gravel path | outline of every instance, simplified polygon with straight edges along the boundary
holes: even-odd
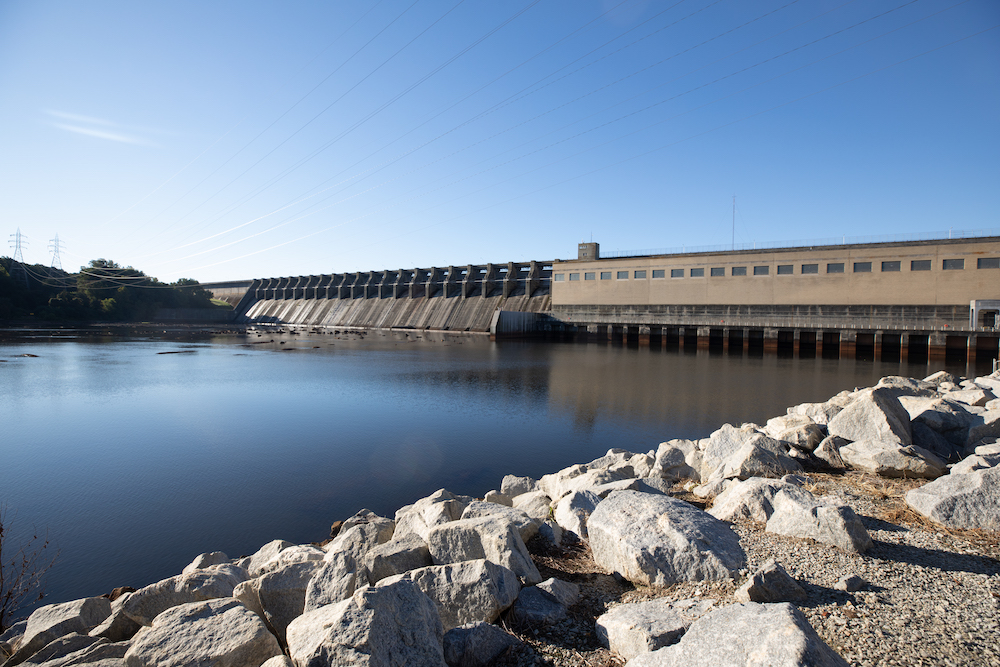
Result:
[[[884,479],[853,473],[838,476],[814,474],[808,488],[816,494],[834,493],[842,497],[862,518],[876,546],[863,555],[853,555],[820,543],[764,533],[762,524],[744,523],[733,525],[748,556],[748,570],[753,570],[770,558],[776,558],[810,595],[800,608],[821,637],[851,664],[866,667],[894,665],[1000,666],[1000,534],[981,531],[949,531],[928,522],[906,508],[902,495],[922,482]],[[563,549],[546,549],[539,541],[528,544],[543,577],[554,576],[581,584],[584,599],[571,610],[571,619],[551,628],[507,627],[529,644],[527,648],[503,657],[497,665],[623,665],[619,658],[597,644],[593,625],[597,616],[617,604],[655,598],[711,597],[729,605],[739,582],[680,584],[661,589],[638,587],[602,572],[590,557],[586,544],[578,543]],[[855,573],[868,583],[853,594],[833,589],[839,578]]]

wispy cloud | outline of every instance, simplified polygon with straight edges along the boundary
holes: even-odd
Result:
[[[73,121],[74,124],[55,121],[48,121],[50,125],[58,129],[78,134],[105,140],[140,146],[157,146],[154,142],[132,133],[119,130],[120,126],[109,120],[54,110],[42,110],[45,114],[53,118],[69,121]],[[129,130],[129,127],[120,129]]]

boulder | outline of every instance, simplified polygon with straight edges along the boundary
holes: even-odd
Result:
[[[182,574],[187,574],[195,570],[219,564],[227,563],[231,562],[228,556],[224,553],[220,551],[203,553],[198,556],[188,565],[182,570]]]
[[[953,384],[957,384],[960,382],[960,378],[943,370],[931,374],[923,379],[923,381],[935,385],[939,385],[943,382],[948,382]]]
[[[47,667],[65,667],[81,665],[87,665],[91,667],[120,667],[124,664],[123,659],[131,643],[125,641],[112,643],[102,638],[90,645],[56,659],[42,663]],[[25,665],[35,664],[33,661],[47,652],[50,647],[54,647],[60,640],[57,640],[31,658]]]
[[[535,491],[519,495],[512,499],[512,506],[524,512],[530,517],[544,521],[550,517],[551,509],[551,499],[548,495],[541,491]]]
[[[734,484],[717,496],[712,506],[708,511],[715,518],[725,521],[752,521],[765,524],[773,513],[775,496],[782,493],[787,494],[802,503],[811,503],[815,497],[806,490],[797,485],[781,480],[762,478],[750,478],[750,479]]]
[[[530,517],[523,510],[494,503],[479,501],[471,501],[461,515],[461,519],[471,519],[489,516],[500,517],[516,526],[523,541],[526,542],[536,535],[541,521]]]
[[[289,623],[304,612],[305,601],[308,585],[315,573],[325,564],[321,561],[309,560],[290,564],[265,574],[254,581],[260,607],[264,613],[263,617],[269,628],[278,638],[281,643],[285,643],[285,632]]]
[[[751,477],[780,477],[791,472],[800,472],[804,469],[798,462],[789,457],[787,448],[778,441],[763,434],[755,433],[746,438],[741,446],[730,454],[723,462],[721,469],[721,477],[730,478],[747,479]]]
[[[196,570],[187,574],[177,575],[142,588],[129,596],[122,608],[125,614],[138,624],[149,626],[157,615],[174,606],[218,598],[231,598],[236,586],[249,578],[247,571],[240,567],[229,564],[220,564]]]
[[[283,550],[274,558],[265,565],[261,573],[267,572],[279,569],[291,564],[312,561],[320,561],[324,559],[327,554],[322,548],[310,545],[296,545]]]
[[[761,566],[735,593],[735,598],[740,602],[801,602],[807,599],[807,594],[779,563],[771,558]]]
[[[367,578],[361,574],[363,579],[359,583],[358,565],[353,555],[348,551],[335,552],[331,559],[325,560],[319,569],[314,573],[307,586],[303,610],[307,612],[324,606],[345,600],[352,596],[360,584],[367,583]]]
[[[410,534],[402,538],[391,540],[373,548],[364,556],[364,570],[369,584],[373,585],[382,579],[433,564],[428,547],[425,541],[415,534]]]
[[[657,599],[645,602],[629,603],[616,606],[596,620],[596,637],[601,644],[626,660],[676,643],[696,620],[713,608],[715,599],[686,599],[674,602],[664,599]]]
[[[773,667],[846,667],[848,663],[823,642],[801,612],[789,603],[768,604],[746,603],[730,605],[710,611],[693,623],[678,643],[649,653],[642,654],[628,662],[626,667],[745,667],[751,665]]]
[[[879,389],[868,389],[858,392],[852,401],[827,424],[828,435],[839,436],[850,441],[872,440],[907,445],[911,443],[910,419],[893,389],[884,387]]]
[[[647,585],[664,586],[681,581],[716,580],[728,579],[745,564],[745,555],[734,532],[723,522],[685,502],[663,495],[655,495],[632,491],[617,491],[600,503],[587,522],[590,544],[595,562],[604,569],[617,572],[632,582]]]
[[[1000,394],[1000,372],[995,372],[987,376],[982,376],[974,378],[974,383],[981,387],[989,389],[995,393]]]
[[[787,409],[788,414],[794,416],[804,416],[808,417],[815,423],[819,425],[825,425],[842,410],[847,403],[847,391],[844,394],[834,398],[829,401],[820,403],[805,403],[794,406]]]
[[[878,383],[875,385],[875,389],[885,389],[893,393],[897,396],[934,396],[938,388],[934,383],[902,376],[887,376],[880,379]]]
[[[360,562],[371,548],[389,541],[393,536],[396,523],[392,520],[378,516],[369,510],[362,509],[344,523],[338,535],[325,546],[326,553],[324,559],[328,560],[333,559],[335,554],[342,552],[348,552],[352,554],[356,561]]]
[[[427,541],[433,563],[440,565],[470,560],[485,559],[509,568],[527,584],[540,582],[541,578],[515,526],[501,517],[488,516],[472,519],[464,519],[439,525],[429,531]]]
[[[546,542],[557,547],[561,546],[564,535],[564,531],[555,521],[547,520],[539,527],[538,536]]]
[[[257,577],[265,571],[265,566],[283,550],[296,545],[292,543],[284,540],[273,540],[263,546],[255,553],[250,558],[249,564],[246,568],[250,577]]]
[[[721,428],[712,433],[706,441],[702,441],[701,451],[702,461],[700,479],[704,481],[717,469],[723,465],[731,456],[741,449],[745,442],[760,433],[753,425],[744,425],[738,428],[725,423]]]
[[[294,667],[294,663],[285,655],[272,657],[265,662],[259,667]]]
[[[105,638],[112,642],[119,642],[131,639],[142,626],[131,619],[124,612],[124,604],[133,593],[127,593],[112,602],[110,615],[100,624],[91,630],[88,634],[93,637],[100,637]]]
[[[812,453],[815,458],[821,461],[829,468],[833,470],[844,470],[846,466],[839,452],[841,446],[848,444],[846,440],[837,436],[828,436],[820,443]]]
[[[507,506],[508,507],[512,507],[512,497],[508,495],[499,492],[495,490],[491,490],[486,493],[483,498],[485,502],[498,504]]]
[[[584,466],[574,466],[558,473],[544,476],[540,482],[546,494],[555,502],[573,491],[589,490],[593,491],[598,487],[617,482],[633,483],[637,479],[634,475],[622,470],[612,470],[606,469],[584,470],[578,474],[573,474]]]
[[[397,510],[395,515],[396,525],[394,536],[401,538],[414,533],[426,541],[429,531],[434,527],[442,524],[460,519],[461,515],[471,498],[456,495],[444,489],[440,489],[429,496],[419,500],[415,503]]]
[[[489,623],[477,622],[454,628],[444,633],[443,646],[445,660],[449,667],[490,667],[500,655],[524,644],[518,638]]]
[[[788,493],[780,493],[774,496],[774,510],[766,524],[766,532],[799,538],[809,538],[825,544],[830,544],[850,553],[864,552],[872,546],[872,540],[860,519],[846,503],[834,496],[824,496],[805,501],[801,498]]]
[[[124,656],[124,667],[185,667],[193,665],[211,665],[215,667],[244,667],[248,665],[259,665],[271,658],[282,654],[276,639],[267,629],[259,617],[234,599],[219,599],[182,604],[169,609],[156,617],[151,627],[138,634]]]
[[[111,612],[111,603],[104,597],[92,597],[56,604],[46,605],[35,610],[28,618],[24,632],[17,644],[17,649],[5,664],[9,667],[19,664],[56,639],[74,633],[85,635],[109,616]]]
[[[514,603],[521,588],[517,577],[511,570],[486,560],[479,559],[446,565],[425,567],[387,578],[379,582],[378,586],[388,586],[402,580],[412,581],[435,603],[445,631],[473,622],[493,622]]]
[[[542,626],[555,624],[567,617],[567,607],[551,594],[535,586],[522,589],[510,612],[510,618],[515,622],[521,625],[532,626]]]
[[[967,389],[949,392],[947,395],[948,400],[957,402],[972,406],[984,406],[990,401],[996,398],[993,392],[987,389],[977,388],[972,389]]]
[[[984,439],[1000,437],[1000,409],[988,410],[974,417],[969,429],[965,446],[970,447]]]
[[[501,482],[500,492],[512,498],[524,494],[539,490],[537,481],[530,477],[520,477],[512,475],[506,475]]]
[[[900,397],[901,403],[910,417],[912,427],[920,424],[934,431],[952,443],[960,445],[964,445],[968,436],[968,430],[976,421],[974,413],[980,410],[948,399],[913,397]]]
[[[24,667],[33,667],[43,665],[53,666],[64,664],[70,656],[77,657],[77,654],[84,652],[97,644],[106,644],[107,640],[90,636],[85,634],[71,633],[50,642],[32,655],[23,663]]]
[[[991,468],[1000,465],[1000,452],[983,453],[975,453],[963,459],[958,463],[951,467],[949,474],[964,474],[978,470]],[[988,447],[976,447],[978,451],[988,450]]]
[[[572,606],[578,602],[580,597],[580,588],[577,584],[554,578],[549,578],[536,585],[537,588],[551,595],[561,604],[568,608]]]
[[[590,491],[571,492],[560,499],[555,508],[554,515],[556,521],[563,529],[574,533],[582,539],[588,539],[587,524],[590,516],[602,499]]]
[[[729,479],[717,478],[692,488],[692,494],[699,498],[704,499],[715,498],[729,488],[739,483],[739,479]]]
[[[689,440],[675,439],[660,444],[656,453],[654,465],[650,473],[650,477],[658,477],[669,480],[690,479],[700,482],[700,472],[702,465],[702,454],[696,442]]]
[[[928,450],[913,445],[905,446],[895,443],[876,440],[861,440],[845,446],[840,449],[841,458],[853,468],[887,477],[934,478],[944,474],[947,464]]]
[[[958,447],[938,432],[932,429],[922,422],[911,422],[913,445],[932,453],[943,461],[952,461],[960,458],[962,448]]]
[[[856,575],[845,575],[839,579],[837,583],[834,585],[834,589],[846,592],[856,592],[862,589],[867,583],[860,577]]]
[[[346,600],[307,612],[292,622],[287,631],[289,656],[295,665],[397,665],[439,667],[446,665],[443,653],[443,629],[436,605],[413,581],[402,580],[389,585],[361,588]]]
[[[794,415],[790,414],[773,418],[767,421],[764,428],[765,433],[776,440],[789,443],[799,449],[806,451],[811,451],[815,449],[825,436],[824,429],[811,418],[805,415]]]
[[[951,473],[910,491],[905,496],[907,504],[920,514],[948,528],[969,529],[973,528],[1000,531],[1000,465],[987,468],[972,469],[964,473]]]

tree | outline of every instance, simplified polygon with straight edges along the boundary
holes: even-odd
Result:
[[[0,634],[16,621],[16,615],[28,605],[42,599],[44,595],[42,587],[44,576],[54,564],[58,553],[53,554],[49,549],[49,539],[34,533],[30,539],[20,545],[12,547],[8,542],[10,538],[10,524],[6,504],[0,504]]]

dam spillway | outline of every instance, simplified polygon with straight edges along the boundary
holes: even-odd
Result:
[[[236,307],[237,318],[249,324],[289,324],[301,326],[426,329],[453,331],[487,332],[503,326],[499,313],[539,313],[551,310],[551,263],[533,261],[520,263],[450,266],[446,268],[407,269],[264,279],[254,280]],[[514,317],[512,326],[532,327],[530,319]]]

